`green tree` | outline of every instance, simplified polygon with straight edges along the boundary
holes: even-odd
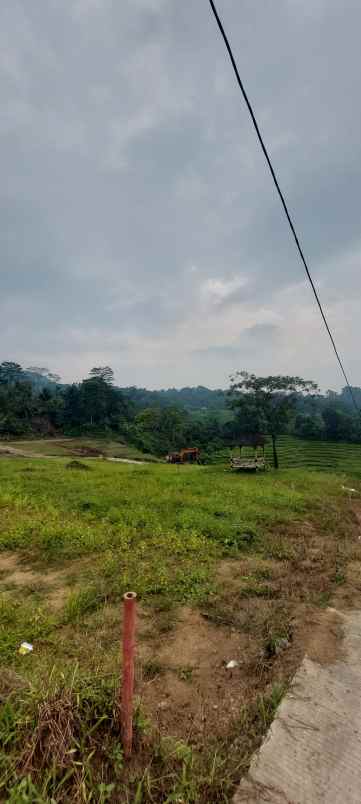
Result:
[[[66,431],[70,431],[75,430],[81,426],[83,422],[83,418],[80,389],[78,385],[74,384],[66,387],[63,396],[64,409],[63,410],[63,420]]]
[[[19,435],[24,433],[31,432],[31,422],[32,418],[36,412],[36,400],[34,397],[31,384],[26,382],[11,381],[6,384],[1,384],[0,389],[0,431],[2,435]]]
[[[323,412],[323,419],[325,423],[326,433],[327,439],[337,441],[353,441],[358,439],[360,428],[360,422],[359,417],[354,416],[344,410],[340,407],[332,405],[328,405]]]
[[[23,375],[23,371],[22,367],[18,363],[10,361],[3,361],[0,365],[0,384],[13,384],[18,381],[22,379]]]
[[[111,367],[107,366],[103,367],[95,367],[91,369],[90,374],[90,378],[93,379],[101,380],[107,384],[112,385],[114,381],[114,373]]]
[[[291,418],[296,408],[298,394],[315,394],[318,389],[317,384],[312,381],[305,380],[297,376],[274,376],[258,377],[245,371],[241,371],[234,374],[231,378],[231,384],[229,392],[231,406],[235,411],[240,422],[241,427],[245,426],[247,433],[252,432],[249,428],[254,427],[253,432],[259,432],[270,435],[272,439],[274,462],[276,470],[279,465],[276,444],[277,436],[286,431]]]
[[[325,426],[323,418],[319,412],[313,415],[307,414],[298,414],[295,421],[294,431],[297,436],[306,439],[313,439],[317,440],[322,439],[325,435]]]
[[[147,408],[136,415],[132,432],[138,446],[142,449],[158,455],[163,455],[169,451],[176,450],[187,444],[187,437],[186,432],[189,421],[188,414],[180,408],[174,407],[159,408]]]

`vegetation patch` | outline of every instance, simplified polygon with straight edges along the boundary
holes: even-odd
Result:
[[[145,467],[93,460],[91,472],[68,472],[65,458],[55,460],[3,459],[0,463],[0,557],[6,570],[1,575],[0,634],[2,674],[0,726],[0,797],[12,802],[135,801],[150,802],[182,800],[187,804],[230,801],[235,787],[273,717],[277,705],[305,650],[320,661],[322,644],[329,658],[331,639],[337,641],[337,626],[326,607],[334,594],[344,600],[356,591],[350,567],[359,567],[361,551],[356,522],[342,485],[359,484],[331,474],[289,471],[255,477],[233,475],[216,466],[175,467],[155,464]],[[133,588],[139,596],[136,680],[135,748],[133,760],[125,764],[120,743],[118,702],[122,593]],[[32,644],[34,651],[24,656],[18,652],[23,640]],[[235,539],[234,535],[253,534],[249,540]],[[18,572],[16,584],[8,582]]]
[[[90,471],[90,466],[79,461],[74,459],[75,460],[73,460],[66,464],[66,468],[72,470]]]

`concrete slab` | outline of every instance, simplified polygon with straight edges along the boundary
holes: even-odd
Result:
[[[260,750],[254,755],[248,775],[242,782],[234,798],[234,804],[330,804],[360,804],[361,800],[361,610],[344,614],[338,613],[341,619],[343,634],[340,658],[331,665],[320,665],[306,657],[294,679],[289,692],[281,703],[276,717]]]

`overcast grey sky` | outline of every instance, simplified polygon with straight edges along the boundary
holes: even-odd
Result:
[[[231,370],[245,369],[261,373],[297,373],[320,382],[322,387],[340,387],[343,383],[251,125],[206,0],[2,0],[0,16],[0,134],[1,138],[0,237],[0,359],[15,359],[24,365],[46,365],[68,381],[83,378],[93,365],[111,364],[118,383],[163,387],[196,384],[226,387]],[[294,218],[352,382],[360,385],[361,197],[361,5],[359,0],[217,0],[240,68]]]

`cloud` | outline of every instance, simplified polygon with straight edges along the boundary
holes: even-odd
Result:
[[[245,368],[262,373],[298,373],[312,377],[327,387],[343,384],[248,115],[237,88],[217,30],[206,4],[195,4],[190,17],[188,5],[171,0],[73,0],[67,4],[54,0],[41,6],[3,0],[0,31],[1,168],[0,209],[0,294],[1,358],[48,366],[68,380],[80,378],[94,363],[112,364],[119,383],[156,386],[201,383],[216,387],[226,384],[230,370]],[[361,138],[357,102],[361,88],[361,58],[358,39],[361,22],[361,7],[354,2],[282,0],[259,8],[249,0],[239,5],[227,0],[218,3],[246,84],[339,345],[354,384],[361,383],[358,349],[361,241],[359,227],[361,180]]]
[[[265,339],[263,338],[271,339],[275,338],[280,332],[280,328],[278,325],[271,323],[257,323],[250,327],[245,330],[244,334],[253,339]]]

